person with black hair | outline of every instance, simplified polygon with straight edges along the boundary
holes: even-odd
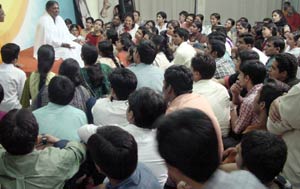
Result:
[[[135,44],[136,45],[137,45],[143,40],[145,35],[146,35],[147,32],[149,32],[147,28],[144,26],[139,26],[139,27],[136,33],[135,34],[135,38],[133,40]]]
[[[15,66],[18,60],[20,49],[20,47],[16,44],[12,43],[8,43],[3,46],[2,46],[1,50],[2,64],[0,64],[0,83],[4,89],[4,98],[1,104],[0,105],[0,111],[7,112],[13,109],[20,109],[21,107],[20,101],[19,101],[22,95],[23,90],[26,79],[26,75],[25,72]]]
[[[93,24],[93,31],[92,31],[86,35],[85,39],[86,43],[93,45],[97,47],[99,43],[99,42],[103,40],[103,30],[104,24],[103,20],[99,19],[96,19]]]
[[[99,173],[104,174],[108,179],[108,183],[104,184],[106,188],[122,188],[139,189],[143,188],[160,189],[161,187],[153,174],[146,166],[141,163],[138,163],[138,149],[137,144],[133,136],[127,132],[120,128],[115,126],[107,126],[98,128],[95,134],[90,137],[87,143],[87,147],[91,154],[93,160]]]
[[[195,15],[196,14],[190,13],[189,13],[186,18],[185,20],[186,21],[181,24],[181,28],[183,28],[189,31],[190,34],[191,30],[190,29],[193,23],[194,23]]]
[[[300,56],[300,47],[298,45],[298,41],[300,37],[300,34],[297,32],[293,32],[295,33],[288,33],[284,36],[286,36],[286,42],[287,46],[285,50],[286,53],[289,53],[293,55],[297,58],[299,58]]]
[[[240,105],[239,115],[235,107],[231,109],[231,123],[232,131],[236,134],[240,134],[250,125],[254,124],[258,122],[258,117],[254,114],[253,103],[256,95],[261,88],[266,76],[266,69],[264,65],[258,60],[251,60],[243,62],[240,66],[240,72],[238,77],[238,81],[230,88],[233,98],[232,102],[236,105]],[[246,88],[248,92],[245,98],[240,97],[240,93],[243,88]]]
[[[202,23],[198,21],[194,21],[190,27],[190,31],[189,38],[190,44],[192,44],[194,48],[196,45],[196,47],[200,45],[201,46],[203,46],[207,41],[207,37],[201,33],[202,31]]]
[[[85,65],[86,66],[80,69],[80,74],[82,77],[84,81],[84,86],[88,89],[92,96],[98,99],[99,98],[104,96],[105,95],[109,94],[110,86],[108,79],[108,75],[112,72],[112,70],[108,65],[99,63],[96,64],[98,56],[98,52],[96,47],[91,45],[86,44],[82,46],[81,55]]]
[[[55,76],[50,82],[48,88],[48,94],[50,102],[45,106],[34,111],[33,112],[34,116],[35,116],[40,128],[39,131],[40,134],[46,133],[54,136],[58,138],[63,139],[74,141],[80,141],[79,137],[77,133],[77,129],[83,125],[87,124],[87,119],[85,113],[79,109],[69,105],[73,98],[74,97],[75,89],[74,83],[68,78],[64,76]]]
[[[124,15],[124,20],[123,24],[120,25],[118,29],[118,34],[121,35],[123,33],[129,33],[133,39],[135,35],[135,34],[138,29],[139,26],[138,25],[134,23],[134,18],[132,13],[126,13],[128,14]]]
[[[121,65],[117,59],[114,54],[114,50],[112,42],[108,40],[105,40],[98,43],[98,47],[100,58],[98,58],[97,62],[100,63],[105,64],[109,66],[113,69],[113,68],[117,68],[121,67]]]
[[[180,28],[181,26],[185,21],[188,14],[188,12],[184,10],[182,10],[179,14],[179,19],[178,20],[180,25],[179,26]]]
[[[216,69],[216,64],[214,60],[210,56],[206,55],[197,54],[192,60],[191,68],[192,68],[194,84],[193,82],[193,93],[197,94],[202,95],[207,99],[210,104],[215,115],[219,123],[223,137],[227,137],[229,133],[230,129],[230,101],[228,92],[226,88],[217,82],[212,80],[214,73]]]
[[[173,180],[177,186],[177,188],[195,188],[210,189],[214,188],[231,189],[240,189],[241,185],[245,189],[251,189],[255,188],[264,189],[265,187],[260,183],[256,177],[247,171],[239,171],[228,174],[218,169],[220,162],[220,158],[218,155],[218,138],[212,120],[203,112],[199,110],[190,108],[179,110],[160,118],[155,124],[157,128],[157,135],[158,149],[161,156],[165,159],[167,166],[169,178]]]
[[[210,16],[210,21],[211,25],[209,25],[203,28],[203,32],[202,33],[206,35],[208,35],[212,32],[214,27],[220,25],[221,25],[221,15],[218,13],[212,13]]]
[[[4,90],[1,84],[0,85],[0,105],[3,100],[4,98]],[[1,121],[3,117],[6,113],[7,112],[0,111],[0,121]]]
[[[275,59],[269,71],[269,77],[272,78],[276,79],[285,83],[292,87],[298,83],[299,83],[300,80],[296,78],[297,71],[298,67],[298,63],[297,60],[294,55],[287,53],[281,53],[276,55],[275,54]]]
[[[164,12],[163,11],[159,11],[156,15],[156,23],[157,21],[156,27],[158,30],[158,34],[160,35],[162,31],[168,30],[167,29],[167,14]]]
[[[129,95],[136,90],[137,84],[137,79],[134,73],[127,69],[122,68],[118,68],[113,70],[108,79],[110,83],[111,89],[111,95],[107,98],[98,99],[92,109],[92,113],[95,125],[100,126],[112,124],[126,125],[128,122],[126,118],[126,111],[128,106],[127,101]]]
[[[1,144],[0,149],[0,183],[5,188],[28,188],[32,189],[47,188],[59,189],[64,187],[65,181],[73,177],[77,172],[81,163],[85,158],[86,152],[85,145],[77,142],[68,142],[66,146],[62,149],[51,147],[47,147],[41,150],[34,150],[36,144],[41,144],[43,142],[54,146],[61,140],[48,134],[43,136],[39,135],[39,125],[31,111],[27,109],[22,109],[18,110],[14,109],[9,112],[5,115],[0,123],[0,140]]]
[[[291,185],[288,183],[282,183],[278,182],[286,179],[279,175],[283,169],[285,163],[287,158],[287,147],[284,141],[280,138],[273,134],[266,131],[253,131],[244,135],[240,143],[237,147],[237,154],[236,159],[238,168],[249,171],[257,177],[266,187],[271,188],[275,188],[292,189]]]
[[[94,19],[93,17],[87,17],[85,20],[85,28],[80,31],[80,35],[84,37],[85,39],[87,35],[87,34],[93,31]]]
[[[237,40],[235,40],[237,36],[235,35],[237,35],[236,30],[234,26],[235,26],[235,20],[232,18],[228,18],[224,25],[224,28],[225,26],[227,32],[227,36],[233,41],[235,42]]]
[[[266,44],[264,48],[265,53],[269,58],[266,64],[267,71],[269,72],[270,69],[275,59],[275,55],[281,53],[283,53],[285,48],[285,43],[283,38],[278,36],[274,36],[267,39]]]
[[[184,65],[188,67],[190,67],[191,63],[191,59],[196,55],[196,51],[191,45],[187,43],[189,36],[189,32],[185,29],[181,28],[177,28],[174,32],[174,36],[172,36],[172,38],[174,45],[178,46],[174,54],[174,58],[172,62],[173,64],[178,65]]]
[[[168,68],[168,67],[172,65],[169,60],[172,59],[173,55],[171,51],[171,50],[168,45],[167,40],[165,37],[165,36],[160,35],[156,35],[152,37],[152,42],[155,44],[157,53],[154,61],[153,64],[154,65],[164,70]]]
[[[130,63],[127,59],[128,53],[128,49],[129,51],[130,47],[134,46],[134,45],[133,41],[129,38],[123,35],[124,36],[120,36],[119,40],[116,43],[116,49],[118,53],[117,52],[117,57],[120,61],[121,63],[124,67],[128,67],[130,64]]]
[[[121,19],[119,14],[115,14],[117,15],[114,15],[112,21],[110,30],[111,29],[112,29],[116,31],[117,32],[119,27],[121,24]]]
[[[27,80],[26,80],[23,91],[22,96],[20,100],[21,103],[23,108],[26,108],[30,106],[30,98],[33,102],[38,95],[38,94],[42,92],[49,83],[51,79],[55,76],[55,73],[51,72],[51,70],[55,60],[55,52],[53,47],[49,45],[43,45],[39,48],[38,53],[38,70],[34,72],[33,71]]]
[[[192,94],[193,86],[193,74],[190,68],[183,65],[173,65],[166,70],[164,76],[163,94],[165,100],[168,105],[167,113],[170,113],[180,109],[187,108],[186,107],[199,109],[207,114],[212,120],[214,124],[214,127],[216,131],[218,139],[220,156],[223,150],[223,146],[221,130],[219,124],[209,103],[203,96],[193,93]]]
[[[134,59],[135,65],[128,67],[136,76],[138,81],[137,89],[141,88],[142,87],[148,87],[158,92],[162,92],[163,80],[163,70],[153,65],[153,63],[155,59],[157,53],[156,48],[152,41],[148,40],[143,40],[138,46],[137,44],[136,50],[134,53]]]

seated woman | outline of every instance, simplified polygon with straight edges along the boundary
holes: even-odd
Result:
[[[43,45],[39,48],[38,53],[38,70],[34,72],[33,71],[27,80],[26,80],[21,98],[20,102],[23,107],[26,108],[30,106],[30,99],[35,100],[35,99],[38,95],[38,93],[43,91],[45,87],[49,84],[50,81],[55,75],[56,74],[50,71],[52,67],[55,60],[55,52],[53,47],[49,45]]]
[[[97,98],[103,97],[103,95],[105,95],[109,94],[110,87],[109,85],[108,76],[111,72],[112,70],[108,65],[99,63],[100,64],[96,64],[97,59],[98,57],[98,53],[97,48],[91,45],[86,44],[82,46],[81,55],[85,66],[84,67],[80,69],[80,73],[84,81],[86,87],[89,91],[93,97]]]
[[[154,37],[153,35],[152,41],[155,45],[157,53],[154,61],[153,64],[154,65],[164,70],[166,70],[169,66],[173,65],[169,62],[173,59],[173,54],[171,50],[172,49],[169,49],[166,38],[163,36],[159,35],[155,35]]]
[[[125,67],[129,66],[129,62],[130,63],[127,59],[128,53],[128,49],[135,44],[132,41],[132,40],[127,37],[122,37],[122,35],[121,35],[119,40],[116,43],[116,48],[118,52],[117,54],[117,58],[120,60],[121,64]]]
[[[78,25],[74,24],[70,25],[70,26],[69,30],[72,35],[76,37],[75,41],[77,41],[80,45],[81,43],[81,45],[85,43],[85,40],[83,36],[81,35],[80,34],[80,29]]]
[[[135,36],[135,34],[138,29],[139,26],[138,25],[134,23],[134,18],[132,14],[130,13],[129,13],[124,16],[124,23],[119,27],[118,32],[119,35],[123,33],[129,33],[132,37],[133,39]]]
[[[94,22],[94,30],[86,35],[86,43],[93,44],[91,45],[97,46],[98,44],[103,38],[102,32],[104,23],[103,24],[103,20],[99,19],[96,19]]]
[[[113,50],[114,50],[113,47],[112,42],[107,40],[105,40],[100,42],[99,41],[98,47],[100,58],[98,58],[97,62],[105,64],[109,66],[113,69],[114,68],[121,67],[121,65],[118,61],[114,55]]]

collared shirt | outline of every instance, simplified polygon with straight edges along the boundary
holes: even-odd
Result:
[[[233,131],[238,134],[242,132],[250,125],[256,124],[259,122],[258,117],[254,112],[253,106],[254,100],[258,92],[262,86],[264,84],[258,84],[254,86],[253,87],[253,88],[248,92],[241,105],[238,119],[236,121],[236,125]]]
[[[26,79],[26,75],[25,72],[16,67],[12,64],[9,64],[3,63],[1,64],[0,65],[0,83],[2,86],[4,90],[4,98],[0,105],[0,111],[8,112],[9,111],[13,109],[20,109],[21,107],[20,100],[23,90]]]
[[[174,60],[172,62],[173,64],[178,65],[184,65],[190,68],[191,64],[191,62],[192,58],[196,55],[196,51],[191,45],[186,42],[182,42],[178,47],[175,52],[174,55]]]
[[[226,76],[231,75],[235,73],[234,67],[232,66],[232,62],[227,59],[225,55],[223,57],[219,58],[218,58],[214,61],[216,61],[216,71],[214,75],[215,78],[218,79],[224,78]]]
[[[59,105],[49,102],[47,106],[41,108],[34,111],[33,112],[39,125],[39,133],[41,134],[43,133],[52,135],[60,139],[64,139],[72,141],[80,141],[79,137],[77,133],[77,129],[83,125],[87,124],[87,119],[85,113],[81,110],[74,107],[70,105],[64,105],[66,106]]]
[[[208,100],[219,123],[222,133],[223,138],[224,136],[227,137],[230,130],[230,104],[229,95],[226,88],[222,85],[212,80],[199,80],[199,81],[193,83],[193,92],[197,94],[202,95]]]
[[[218,141],[219,153],[221,159],[222,155],[223,149],[223,144],[221,130],[218,122],[211,107],[211,106],[207,100],[207,99],[200,95],[192,93],[188,93],[177,96],[172,102],[171,101],[168,108],[166,112],[167,114],[175,111],[178,110],[186,108],[194,108],[200,110],[206,114],[212,121],[215,129]]]
[[[106,183],[106,188],[109,189],[160,189],[162,188],[159,184],[157,180],[149,169],[144,165],[139,163],[137,166],[137,167],[133,174],[128,178],[122,181],[122,182],[115,186],[112,186],[110,182],[107,185]]]
[[[95,125],[100,126],[115,124],[123,125],[127,125],[128,123],[126,115],[126,113],[128,106],[127,100],[123,101],[124,100],[112,100],[108,98],[104,98],[102,99],[98,99],[92,109],[92,113]]]
[[[140,63],[129,67],[127,69],[131,70],[136,76],[138,81],[137,88],[138,89],[144,87],[148,87],[158,92],[162,93],[163,82],[164,78],[164,71],[161,69],[151,64],[149,65],[144,63]]]
[[[78,170],[81,162],[84,160],[86,152],[85,153],[85,148],[82,144],[75,142],[69,142],[65,148],[61,149],[52,147],[48,147],[43,150],[35,150],[29,154],[23,155],[12,155],[7,152],[0,146],[0,182],[2,186],[6,188],[25,189],[37,189],[44,188],[59,189],[63,188],[66,180],[71,178]]]
[[[169,61],[166,56],[163,52],[159,52],[156,56],[155,61],[154,59],[153,65],[158,67],[162,69],[163,70],[165,70],[172,65]]]

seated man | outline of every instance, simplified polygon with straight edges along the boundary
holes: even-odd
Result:
[[[22,94],[24,86],[26,80],[26,76],[25,72],[15,67],[16,62],[17,63],[20,50],[19,46],[13,43],[6,43],[1,49],[1,54],[3,62],[0,66],[0,83],[2,86],[4,90],[4,98],[1,104],[0,105],[0,111],[7,112],[13,109],[19,109],[22,107],[19,100],[21,99]]]
[[[48,1],[46,4],[46,11],[44,15],[40,19],[38,23],[35,36],[34,51],[34,57],[37,58],[37,52],[40,46],[46,44],[53,46],[55,50],[55,54],[57,59],[61,58],[63,59],[72,58],[78,61],[81,67],[85,66],[84,65],[81,59],[80,55],[81,49],[81,45],[75,41],[76,37],[71,34],[68,29],[63,19],[59,15],[59,5],[57,1]]]
[[[127,69],[120,68],[114,70],[109,76],[109,80],[111,87],[111,93],[110,98],[103,98],[98,99],[92,109],[92,112],[94,123],[97,126],[116,124],[123,126],[128,124],[126,116],[126,111],[128,107],[127,101],[130,94],[136,89],[137,85],[137,79],[134,73]]]
[[[91,136],[88,141],[87,146],[90,152],[92,158],[96,165],[97,170],[108,178],[109,182],[106,184],[106,188],[111,189],[115,188],[130,189],[144,189],[142,188],[160,189],[161,187],[152,172],[144,165],[138,162],[138,153],[137,144],[133,136],[127,132],[120,128],[115,126],[108,126],[104,127],[99,127],[96,133]]]
[[[291,87],[297,84],[300,80],[296,78],[297,71],[298,67],[298,63],[297,60],[294,55],[287,53],[282,53],[275,55],[275,59],[269,71],[269,77],[272,78],[273,78],[288,84]]]
[[[34,150],[35,145],[41,137],[38,137],[39,127],[33,114],[27,109],[9,111],[0,123],[0,136],[1,140],[0,151],[0,182],[3,187],[8,189],[13,188],[28,188],[32,189],[47,188],[59,189],[63,188],[65,181],[69,179],[78,171],[80,164],[85,158],[85,145],[75,142],[69,142],[66,147],[62,149],[51,147],[47,147],[42,150]],[[60,140],[50,136],[46,136],[46,141],[52,145]]]
[[[153,61],[155,60],[156,54],[156,50],[155,46],[152,41],[146,40],[140,43],[137,47],[135,52],[134,53],[133,57],[136,64],[133,66],[128,67],[136,76],[138,81],[137,88],[138,89],[142,87],[148,87],[158,92],[161,92],[163,83],[163,70],[153,65]]]
[[[219,145],[220,157],[223,150],[223,146],[221,130],[219,124],[209,103],[203,96],[193,93],[192,94],[193,86],[193,75],[190,69],[183,65],[174,65],[170,67],[165,71],[164,80],[163,93],[165,101],[169,105],[166,113],[170,113],[177,110],[185,108],[195,108],[200,110],[206,113],[212,120],[217,134]]]
[[[194,84],[193,85],[193,93],[205,96],[204,97],[208,100],[219,123],[222,133],[222,137],[227,137],[230,130],[230,104],[229,95],[226,88],[212,79],[214,75],[216,68],[216,64],[214,60],[210,56],[197,54],[192,60],[191,68],[192,66]]]
[[[231,90],[233,98],[232,100],[235,105],[240,105],[239,115],[235,107],[231,109],[231,123],[232,131],[236,134],[240,134],[250,125],[258,123],[258,117],[254,113],[253,105],[255,97],[262,86],[266,76],[266,68],[262,63],[257,60],[251,60],[243,62],[240,66],[240,72],[238,78],[239,79],[233,86],[232,84]],[[245,98],[241,98],[240,94],[243,88],[247,89],[248,92]]]
[[[247,171],[239,171],[228,174],[218,169],[220,163],[220,159],[218,155],[218,141],[214,126],[210,118],[203,112],[196,109],[187,108],[185,109],[179,110],[162,117],[154,124],[157,129],[157,137],[159,153],[166,160],[169,177],[177,184],[177,188],[190,188],[213,189],[240,189],[241,187],[244,189],[265,189],[265,187],[259,182],[257,178]]]
[[[43,133],[52,135],[61,139],[76,141],[80,140],[76,130],[83,125],[87,124],[87,119],[85,113],[81,110],[67,104],[69,104],[73,98],[75,91],[74,85],[71,80],[64,76],[56,76],[51,79],[48,88],[48,93],[50,102],[45,106],[32,112],[36,118],[40,128],[39,133],[41,134]]]
[[[281,186],[285,183],[278,183],[279,179],[275,177],[278,176],[282,170],[286,161],[287,157],[287,147],[284,141],[280,138],[275,135],[270,133],[266,131],[253,131],[244,135],[240,143],[237,147],[237,151],[236,162],[239,169],[247,170],[254,174],[266,187],[271,188],[290,188],[292,186],[286,187]],[[283,181],[287,184],[281,176],[279,176]]]

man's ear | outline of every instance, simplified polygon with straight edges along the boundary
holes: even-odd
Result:
[[[265,108],[265,102],[259,102],[259,104],[260,110],[264,110]]]
[[[249,80],[250,82],[250,78],[249,75],[245,75],[244,78],[244,80],[248,82]]]
[[[288,74],[286,70],[284,71],[283,71],[279,73],[281,78],[284,80],[286,80],[288,78]]]

